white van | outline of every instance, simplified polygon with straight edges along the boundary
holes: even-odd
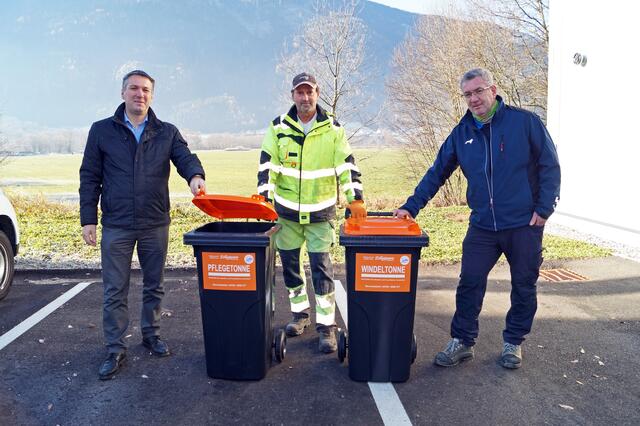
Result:
[[[8,293],[14,276],[14,259],[18,252],[19,244],[19,230],[16,215],[13,207],[0,188],[0,300],[4,298]]]

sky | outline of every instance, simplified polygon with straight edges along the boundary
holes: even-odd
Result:
[[[438,14],[446,9],[449,4],[454,3],[460,3],[460,0],[370,0],[375,2],[399,9],[415,13],[428,14]]]

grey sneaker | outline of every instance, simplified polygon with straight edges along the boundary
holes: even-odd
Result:
[[[326,327],[318,330],[319,336],[319,351],[325,353],[334,353],[337,349],[337,343],[335,335],[334,327]]]
[[[520,345],[515,345],[510,343],[504,342],[501,356],[500,363],[503,367],[510,369],[515,369],[520,368],[522,361],[522,353]]]
[[[474,354],[474,350],[472,346],[466,346],[458,338],[452,338],[449,342],[444,350],[438,353],[435,358],[434,363],[439,366],[450,367],[457,365],[462,361],[473,358]]]
[[[287,337],[294,337],[303,334],[305,328],[311,324],[308,314],[303,312],[299,313],[293,313],[293,317],[292,321],[287,324],[285,329]]]

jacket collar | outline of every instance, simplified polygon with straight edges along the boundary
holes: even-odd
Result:
[[[501,96],[496,95],[496,99],[498,102],[498,106],[494,115],[491,122],[495,122],[500,120],[504,112],[504,108],[506,104],[504,102]],[[460,121],[460,123],[475,129],[476,128],[474,120],[473,115],[468,108],[465,114]]]
[[[149,108],[147,116],[148,121],[147,124],[147,128],[152,129],[156,129],[161,127],[162,123],[156,116],[152,108]],[[124,102],[119,105],[111,119],[122,125],[126,126],[124,119],[125,104]]]
[[[303,131],[299,126],[298,121],[297,108],[295,104],[290,108],[287,114],[287,121],[290,126],[294,126],[297,130]],[[317,116],[316,117],[316,123],[314,126],[314,128],[324,124],[324,122],[329,121],[329,113],[318,105],[317,104],[316,109]]]

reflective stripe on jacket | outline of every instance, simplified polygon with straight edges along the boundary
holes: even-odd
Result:
[[[336,184],[338,180],[348,202],[362,198],[362,185],[360,179],[360,172],[357,166],[343,129],[322,108],[318,107],[316,122],[306,136],[298,123],[297,110],[294,104],[287,114],[273,120],[263,140],[258,175],[258,192],[274,203],[279,216],[301,223],[320,222],[335,218],[335,205],[337,201]]]

